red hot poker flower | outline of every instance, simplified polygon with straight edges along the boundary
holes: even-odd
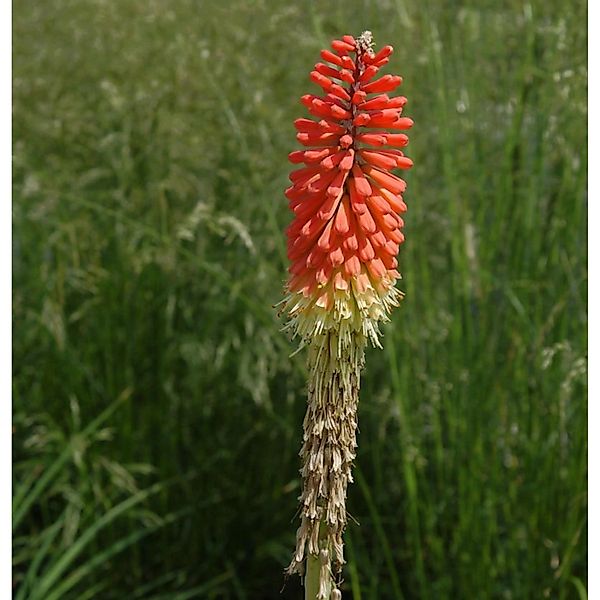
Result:
[[[392,170],[410,168],[413,162],[399,150],[408,144],[408,137],[402,131],[409,129],[414,121],[401,115],[407,98],[388,96],[403,82],[400,76],[386,75],[376,79],[380,69],[388,62],[393,47],[387,45],[375,54],[371,52],[368,37],[357,42],[350,35],[332,43],[333,52],[324,49],[320,54],[328,64],[317,62],[310,78],[323,89],[323,95],[306,95],[300,100],[317,119],[300,118],[295,121],[298,141],[308,149],[291,152],[290,162],[303,165],[289,175],[292,185],[285,192],[295,217],[287,231],[290,266],[289,290],[314,299],[316,306],[329,310],[333,307],[337,292],[353,289],[359,294],[370,288],[383,295],[399,277],[396,255],[404,237],[401,231],[403,222],[399,215],[407,209],[401,197],[407,185]]]
[[[355,453],[359,387],[366,343],[379,346],[379,323],[386,320],[403,295],[394,286],[399,277],[397,255],[403,239],[401,214],[407,210],[402,197],[407,185],[395,172],[412,167],[412,162],[402,151],[409,141],[404,132],[414,123],[402,114],[407,98],[388,95],[403,82],[400,76],[379,74],[392,52],[391,45],[373,53],[371,32],[365,32],[357,39],[347,35],[331,44],[333,51],[324,50],[309,78],[323,90],[321,95],[307,94],[300,99],[314,118],[296,119],[297,139],[304,148],[288,155],[291,162],[300,166],[290,174],[291,186],[284,192],[295,217],[287,230],[289,267],[288,294],[282,304],[289,317],[288,327],[308,348],[308,408],[304,426],[301,509],[302,521],[297,533],[297,545],[288,573],[307,570],[307,597],[322,600],[339,593],[332,582],[332,572],[339,572],[344,562],[342,536],[347,521],[345,505],[347,485],[352,481],[351,468]],[[308,591],[316,580],[316,593]]]

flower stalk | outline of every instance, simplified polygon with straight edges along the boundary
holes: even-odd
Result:
[[[319,554],[309,554],[306,558],[305,593],[305,600],[314,600],[321,597],[329,599],[334,588],[333,577],[331,571],[329,558],[331,549],[328,546],[327,524],[321,523],[319,529]]]
[[[290,265],[287,295],[280,305],[289,318],[286,328],[308,348],[308,405],[303,427],[300,509],[301,517],[294,554],[287,572],[305,574],[306,600],[327,600],[342,597],[336,585],[344,563],[343,534],[347,524],[346,499],[348,484],[352,482],[352,465],[355,458],[360,379],[367,343],[381,348],[379,326],[403,297],[394,284],[399,278],[397,254],[403,239],[401,213],[407,211],[402,196],[407,184],[391,170],[411,168],[412,163],[399,148],[406,146],[409,138],[401,131],[412,127],[412,120],[401,116],[407,98],[387,96],[403,81],[399,76],[386,75],[376,79],[379,69],[387,63],[393,50],[389,45],[374,53],[371,33],[367,31],[355,40],[351,35],[332,42],[332,49],[320,52],[326,63],[317,63],[310,79],[323,89],[324,96],[306,95],[300,100],[318,120],[296,119],[297,140],[308,149],[291,152],[290,162],[305,165],[290,174],[292,185],[285,193],[295,217],[287,231]]]

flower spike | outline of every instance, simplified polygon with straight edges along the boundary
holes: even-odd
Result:
[[[287,295],[280,305],[288,318],[287,328],[308,347],[308,408],[304,424],[304,441],[301,452],[302,464],[301,523],[297,533],[297,547],[287,572],[304,574],[306,565],[319,573],[319,588],[314,598],[326,600],[334,588],[333,579],[344,563],[342,536],[347,522],[345,500],[356,448],[357,413],[360,378],[367,343],[381,348],[379,326],[403,297],[394,284],[400,278],[396,256],[404,237],[401,231],[406,207],[402,197],[407,183],[391,171],[411,168],[412,162],[400,149],[409,143],[404,131],[412,127],[414,121],[402,115],[406,97],[389,95],[403,82],[400,76],[380,74],[380,69],[387,63],[394,48],[385,46],[375,54],[371,32],[366,31],[356,39],[348,35],[332,42],[330,50],[323,50],[310,78],[322,91],[322,95],[307,94],[300,99],[314,119],[296,119],[297,139],[304,148],[290,153],[289,161],[299,166],[290,176],[292,185],[285,193],[295,218],[287,230],[288,254],[290,261]]]

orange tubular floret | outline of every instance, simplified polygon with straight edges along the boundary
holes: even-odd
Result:
[[[364,92],[368,93],[383,92],[392,91],[402,83],[402,78],[398,76],[386,75],[379,79],[372,82],[368,84],[362,88]]]
[[[352,104],[359,105],[361,105],[365,100],[367,95],[365,92],[358,90],[360,91],[355,91],[352,97]]]
[[[373,64],[378,62],[390,56],[393,52],[393,46],[387,45],[382,48],[378,53],[371,57],[366,58],[366,64]]]
[[[342,67],[342,61],[340,57],[328,50],[322,50],[321,53],[321,57],[325,60],[338,66]]]
[[[340,79],[340,71],[323,63],[316,63],[315,66],[315,70],[324,76],[336,78]]]
[[[316,63],[309,78],[323,90],[322,95],[307,94],[300,100],[315,118],[300,118],[294,122],[298,141],[307,148],[289,153],[289,161],[300,166],[290,174],[292,186],[285,191],[295,219],[287,230],[290,269],[289,290],[313,298],[316,307],[330,308],[335,294],[363,293],[371,286],[380,293],[398,278],[396,254],[404,238],[401,232],[403,221],[398,215],[407,210],[401,195],[407,185],[391,171],[410,168],[413,162],[397,149],[408,145],[408,136],[394,131],[411,128],[413,121],[401,115],[407,98],[388,95],[403,82],[396,74],[379,76],[380,70],[388,61],[393,49],[387,45],[374,54],[363,40],[346,35],[332,42],[331,49],[321,51],[322,62]]]
[[[311,80],[321,86],[324,90],[328,91],[334,83],[329,78],[322,74],[317,71],[311,71],[310,76]]]
[[[371,65],[365,69],[363,73],[359,76],[359,81],[362,85],[370,81],[377,73],[379,69],[376,67],[372,65]]]
[[[408,143],[408,137],[404,134],[386,134],[386,144],[390,146],[401,147],[405,147]]]
[[[346,55],[350,52],[354,51],[355,47],[354,44],[348,44],[347,42],[340,40],[334,40],[331,44],[332,48],[340,55]]]
[[[389,169],[395,168],[397,163],[396,159],[386,155],[380,152],[363,150],[359,150],[360,156],[367,162],[371,164],[382,168]]]
[[[361,110],[372,110],[383,109],[388,107],[391,101],[389,97],[385,93],[362,103],[357,107]]]
[[[342,69],[339,74],[339,78],[343,81],[351,84],[355,82],[354,76],[353,76],[352,72],[345,69]]]
[[[325,157],[320,163],[320,167],[323,169],[328,170],[332,169],[339,165],[342,160],[346,154],[346,151],[339,151]]]

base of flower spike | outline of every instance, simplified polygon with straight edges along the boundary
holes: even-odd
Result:
[[[355,279],[347,290],[335,290],[332,295],[332,306],[322,306],[316,297],[297,292],[290,292],[280,305],[290,318],[285,328],[301,337],[303,346],[308,346],[308,407],[304,422],[304,442],[301,450],[303,489],[300,499],[301,509],[301,524],[297,532],[297,546],[287,573],[303,573],[305,560],[308,555],[321,561],[321,587],[325,590],[328,582],[344,563],[342,537],[347,521],[345,504],[347,485],[352,482],[351,467],[355,457],[357,416],[361,372],[364,365],[364,352],[368,343],[381,348],[379,324],[389,320],[389,312],[398,305],[403,295],[393,284],[395,280],[385,278],[377,289],[369,283],[359,286]],[[326,594],[316,598],[328,598]]]
[[[367,340],[363,335],[355,332],[342,337],[333,328],[323,333],[316,335],[309,347],[308,366],[309,370],[308,395],[308,407],[304,422],[304,441],[300,454],[303,460],[302,476],[304,484],[300,498],[301,512],[301,524],[297,532],[297,546],[287,573],[303,573],[305,558],[309,555],[319,558],[322,572],[321,585],[324,589],[329,579],[340,570],[344,562],[342,537],[347,521],[345,505],[347,486],[352,480],[351,470],[356,448],[357,414],[361,371],[364,365],[364,351]]]
[[[322,306],[314,295],[306,295],[301,292],[290,292],[278,306],[288,315],[289,319],[285,329],[301,337],[303,344],[315,344],[315,338],[321,334],[331,331],[335,331],[341,343],[348,344],[351,336],[364,345],[367,341],[376,347],[381,348],[379,324],[388,321],[391,310],[398,306],[404,294],[393,286],[395,279],[384,279],[378,292],[371,284],[359,286],[357,280],[353,280],[349,290],[336,290],[331,293],[331,306]]]

